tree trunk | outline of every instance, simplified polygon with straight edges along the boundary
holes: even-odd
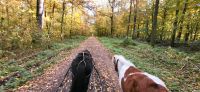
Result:
[[[189,37],[190,33],[189,35],[190,27],[189,22],[187,25],[187,32],[185,33],[185,37],[184,44],[187,45],[188,43]]]
[[[189,32],[190,34],[189,40],[192,41],[193,38],[194,28],[196,26],[191,24],[191,31]]]
[[[44,0],[37,0],[36,14],[38,25],[39,30],[42,31],[43,25],[44,9]]]
[[[152,8],[151,19],[152,17],[151,21],[153,25],[153,19],[154,13],[155,1],[156,0],[151,1],[153,2]]]
[[[33,19],[33,15],[32,17],[33,13],[29,13],[29,17],[28,22],[30,23],[27,23],[27,26],[30,26],[31,29],[34,28],[35,23],[31,22],[36,19],[34,17]],[[30,10],[34,10],[33,3],[32,5],[33,1],[31,0],[27,0],[27,4],[29,5]],[[34,0],[34,2],[35,2],[35,1]],[[37,15],[36,14],[36,16],[37,16]]]
[[[180,29],[177,36],[177,40],[179,43],[181,38],[183,26],[184,16],[186,12],[188,3],[188,0],[185,0],[184,3],[182,14],[180,19],[180,23],[178,24],[180,24],[180,28],[178,29]]]
[[[146,19],[146,26],[145,24],[146,30],[146,37],[147,35],[146,39],[149,38],[149,21],[150,20]]]
[[[48,34],[50,37],[50,33],[54,26],[54,21],[53,23],[54,18],[55,6],[55,2],[54,0],[52,10],[50,16],[51,22],[50,20],[49,27]]]
[[[6,5],[6,9],[7,21],[7,25],[8,27],[10,23],[9,12],[8,5]]]
[[[62,41],[63,39],[63,27],[64,23],[65,11],[66,4],[65,0],[63,1],[62,10],[62,14],[61,27],[61,32],[60,35]]]
[[[69,35],[71,39],[72,36],[73,24],[73,18],[74,8],[73,10],[74,6],[74,3],[73,5],[74,1],[72,0],[72,5],[71,12],[72,10],[71,15],[71,25],[70,30],[70,34]]]
[[[194,31],[195,33],[194,34],[193,41],[195,41],[197,37],[198,33],[199,26],[199,22],[197,22],[195,26],[195,30]]]
[[[113,28],[114,24],[114,13],[113,15],[114,11],[114,7],[110,8],[112,9],[112,13],[110,19],[111,17],[111,37],[113,37],[113,36],[114,26]]]
[[[145,12],[145,17],[146,15],[145,19],[146,17],[145,25],[146,33],[145,31],[146,34],[145,39],[148,40],[149,38],[149,19],[147,13],[147,9]]]
[[[180,0],[176,0],[176,6],[175,19],[173,23],[173,29],[171,37],[171,46],[174,47],[175,45],[175,43],[174,43],[177,29],[177,27],[178,23],[177,25],[178,21],[177,23],[178,19],[179,9]]]
[[[109,3],[111,8],[111,17],[110,15],[111,23],[111,27],[110,32],[111,30],[110,34],[111,32],[111,37],[113,37],[114,27],[114,12],[115,4],[115,0],[108,0]]]
[[[132,1],[134,0],[130,0],[130,5],[129,10],[130,8],[129,13],[128,22],[127,33],[126,38],[128,39],[130,28],[131,15],[132,11]]]
[[[0,14],[0,29],[3,27],[3,19],[4,21],[3,14],[3,7],[1,7],[0,11],[1,9]],[[0,3],[0,5],[1,5],[1,4]],[[1,32],[2,31],[0,31],[0,32]]]
[[[137,18],[137,2],[138,4],[137,0],[135,0],[134,5],[134,21],[133,28],[132,39],[135,39],[136,26]]]
[[[1,12],[0,19],[1,17],[0,28],[4,29],[3,28],[3,24],[4,20],[3,14],[4,14],[3,10],[4,11],[3,7],[1,7]]]
[[[137,30],[138,28],[137,33],[137,38],[141,37],[140,36],[140,31],[139,30],[140,26],[138,22],[137,26]]]
[[[156,0],[155,5],[155,7],[153,19],[152,31],[151,36],[151,45],[154,46],[156,38],[157,30],[157,18],[159,6],[159,0]]]
[[[1,17],[0,28],[3,27],[3,23],[4,19],[5,18]]]
[[[163,37],[164,33],[165,25],[167,13],[167,11],[166,7],[164,7],[163,14],[162,27],[160,37],[160,41],[163,41]]]

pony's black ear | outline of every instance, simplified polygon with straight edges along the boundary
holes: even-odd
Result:
[[[90,54],[89,49],[88,51],[87,49],[82,52],[89,54],[91,57],[91,52]]]
[[[119,60],[120,59],[115,60],[118,62]]]
[[[89,50],[85,49],[87,50],[85,50],[82,52],[89,53],[90,53]]]
[[[116,60],[115,56],[113,59],[115,60],[113,60],[114,64],[117,64],[119,60],[119,59]]]

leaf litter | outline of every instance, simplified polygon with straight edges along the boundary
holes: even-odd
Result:
[[[28,82],[24,85],[20,87],[15,91],[18,92],[57,92],[55,91],[62,92],[69,92],[72,80],[71,76],[71,72],[69,72],[65,78],[64,77],[66,73],[69,68],[72,61],[79,52],[86,49],[90,51],[94,60],[95,66],[98,72],[99,72],[99,76],[95,70],[94,69],[90,78],[90,83],[88,88],[88,92],[121,92],[118,79],[117,74],[114,69],[114,66],[111,60],[112,56],[108,49],[107,49],[94,37],[89,37],[88,39],[81,43],[80,43],[79,47],[74,49],[69,52],[70,54],[59,63],[52,66],[46,70],[45,71],[41,76],[39,76]],[[61,88],[59,86],[62,82],[63,83]]]

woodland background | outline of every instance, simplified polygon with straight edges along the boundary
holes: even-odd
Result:
[[[159,54],[159,50],[154,50],[157,48],[168,51],[168,49],[172,50],[176,49],[171,55],[175,55],[180,52],[184,53],[177,56],[177,58],[173,61],[183,61],[186,57],[188,62],[192,61],[192,65],[186,66],[188,63],[181,63],[180,68],[188,67],[192,69],[197,66],[197,72],[194,73],[195,83],[199,83],[192,87],[192,89],[200,85],[199,81],[200,79],[196,77],[199,72],[200,57],[199,53],[200,49],[200,0],[102,0],[103,3],[98,3],[101,1],[95,0],[0,0],[0,70],[1,68],[0,75],[1,79],[0,84],[5,86],[0,86],[6,89],[10,89],[15,88],[33,77],[41,74],[44,69],[55,63],[55,62],[46,63],[38,61],[45,61],[51,59],[51,57],[57,56],[61,51],[67,51],[70,49],[75,47],[88,36],[98,36],[99,38],[107,47],[120,54],[118,49],[124,48],[132,50],[129,46],[133,46],[140,43],[149,44],[153,47],[152,48],[145,45],[137,48],[146,49],[156,53],[155,58],[163,57],[165,56],[156,56]],[[18,73],[18,71],[23,71],[22,78],[15,79],[11,80],[7,83],[3,82],[5,78],[9,77],[9,78]],[[169,83],[171,89],[177,90],[175,89],[182,84],[174,84],[175,86]],[[138,55],[142,54],[137,51],[136,52]],[[122,41],[122,47],[118,47],[119,44],[121,46]],[[56,57],[54,61],[58,61]],[[35,68],[39,66],[39,70]],[[58,58],[62,58],[59,55]],[[175,69],[177,68],[173,67],[171,68]],[[116,45],[116,47],[111,47]]]
[[[37,2],[32,0],[1,0],[0,3],[1,7],[0,11],[0,15],[1,19],[0,24],[1,31],[0,32],[1,36],[0,41],[2,50],[9,50],[31,48],[42,43],[48,45],[52,41],[56,41],[76,35],[89,35],[94,34],[98,36],[123,37],[131,37],[132,39],[136,39],[145,40],[154,43],[160,43],[173,46],[177,46],[174,44],[191,44],[199,39],[199,31],[200,9],[199,0],[144,0],[108,0],[108,4],[103,6],[98,6],[91,0],[45,0],[37,0]]]

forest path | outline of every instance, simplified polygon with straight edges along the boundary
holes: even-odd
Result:
[[[96,67],[99,72],[100,76],[100,78],[97,77],[99,77],[94,69],[91,78],[88,92],[113,92],[120,92],[120,88],[118,80],[117,74],[114,69],[114,66],[111,60],[112,56],[112,54],[94,37],[89,37],[88,39],[81,43],[80,43],[79,47],[74,49],[70,51],[70,55],[64,59],[63,60],[63,61],[47,69],[44,74],[30,81],[25,85],[17,89],[17,92],[55,92],[58,88],[59,84],[61,83],[63,78],[67,71],[70,66],[71,62],[79,52],[86,49],[90,51],[94,60],[95,64]],[[67,80],[65,82],[66,84],[61,88],[64,92],[69,90],[69,86],[70,86],[71,77],[67,76],[65,80]],[[102,89],[98,89],[102,87],[101,86],[100,84],[102,84],[103,85],[103,91],[101,91]]]

